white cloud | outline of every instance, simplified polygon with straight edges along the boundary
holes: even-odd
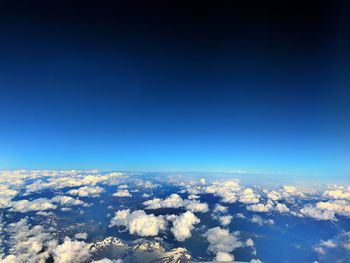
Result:
[[[251,204],[258,203],[259,201],[259,196],[255,194],[253,190],[250,188],[246,188],[241,194],[239,198],[239,201],[246,204]]]
[[[136,234],[140,236],[154,236],[158,235],[159,231],[165,230],[166,226],[166,221],[163,216],[156,216],[152,214],[148,215],[144,211],[140,210],[135,211],[131,213],[129,209],[125,210],[120,210],[116,212],[114,217],[111,220],[110,227],[117,226],[124,226],[128,229],[130,234]]]
[[[231,233],[226,229],[224,229],[219,227],[215,227],[208,230],[205,234],[210,245],[209,244],[208,250],[212,252],[216,253],[217,258],[219,253],[219,258],[223,257],[224,258],[228,259],[228,255],[223,253],[230,253],[235,249],[243,246],[243,244],[238,238],[236,234],[232,233]]]
[[[318,220],[334,220],[336,219],[333,211],[327,210],[322,211],[322,210],[317,208],[310,205],[304,206],[300,211],[301,214],[305,216],[314,218]]]
[[[215,261],[222,262],[233,262],[234,260],[234,256],[231,254],[226,252],[222,252],[220,251],[216,253]]]
[[[195,200],[184,200],[177,194],[171,194],[170,196],[164,199],[157,198],[143,202],[144,205],[146,206],[145,209],[150,209],[171,208],[179,208],[184,207],[188,210],[192,212],[201,212],[203,213],[208,211],[208,205],[205,203],[200,203],[199,201]]]
[[[207,203],[200,203],[199,201],[193,200],[185,200],[185,208],[190,211],[195,213],[198,212],[204,213],[209,211]]]
[[[27,219],[22,219],[16,223],[10,224],[9,228],[9,232],[12,233],[10,239],[12,248],[11,252],[12,254],[5,257],[2,262],[6,263],[21,262],[45,262],[49,258],[50,254],[54,247],[56,247],[57,243],[49,232],[46,232],[42,226],[37,225],[31,228],[28,224]]]
[[[247,238],[246,245],[248,247],[253,247],[254,245],[254,241],[253,240],[249,238],[248,240]]]
[[[336,189],[332,190],[325,191],[324,196],[333,198],[334,199],[341,199],[350,200],[350,186],[346,188],[342,187],[337,187]]]
[[[222,198],[221,202],[228,203],[233,203],[237,201],[237,194],[240,190],[241,188],[238,180],[228,180],[230,181],[220,182],[215,182],[212,184],[204,188],[202,192],[207,193],[213,194]]]
[[[170,196],[164,199],[157,198],[143,202],[143,203],[146,207],[146,209],[150,209],[169,208],[179,208],[184,206],[184,200],[177,194],[171,194]]]
[[[231,215],[227,215],[225,216],[219,216],[218,219],[220,223],[222,226],[226,226],[230,224],[233,218]]]
[[[31,201],[27,200],[23,200],[17,201],[11,203],[12,209],[11,207],[10,211],[14,211],[24,213],[32,211],[42,211],[52,209],[56,209],[57,207],[56,205],[52,204],[51,200],[44,198],[40,198]]]
[[[277,203],[275,207],[275,210],[281,213],[288,213],[290,210],[289,209],[285,204]]]
[[[337,214],[345,216],[350,217],[350,203],[344,200],[336,200],[332,202],[318,202],[316,205],[317,208],[324,211],[331,211]]]
[[[270,191],[272,192],[268,192],[267,195],[268,198],[274,201],[280,200],[282,198],[280,193],[276,191]]]
[[[129,189],[123,189],[125,190],[120,189],[115,193],[112,195],[115,197],[132,197],[132,196],[128,190]]]
[[[253,215],[251,219],[250,218],[250,222],[257,224],[261,226],[265,224],[269,224],[270,225],[274,224],[274,221],[271,219],[264,219],[261,217],[257,215]]]
[[[79,239],[86,240],[88,236],[88,234],[84,232],[83,233],[79,233],[75,234],[74,238],[77,239]]]
[[[77,189],[73,189],[69,191],[68,190],[68,194],[75,195],[77,195],[81,197],[85,197],[89,196],[93,197],[97,197],[105,190],[101,187],[95,186],[96,187],[89,186],[85,186]]]
[[[223,206],[219,204],[216,204],[213,210],[213,213],[226,213],[227,211],[227,207]]]
[[[247,209],[254,212],[269,212],[272,208],[272,207],[271,203],[264,204],[260,203],[256,204],[255,204],[248,206],[247,205]]]
[[[173,222],[173,226],[171,229],[171,231],[176,239],[176,240],[181,241],[183,241],[191,237],[191,231],[194,227],[194,225],[199,223],[200,221],[192,212],[188,211],[178,216],[176,216]]]
[[[313,247],[314,251],[320,254],[325,254],[335,249],[341,249],[345,250],[346,254],[350,252],[350,231],[348,232],[343,231],[332,239],[325,240],[321,240],[318,244]]]
[[[90,256],[89,244],[86,243],[82,241],[73,241],[68,237],[66,237],[63,243],[59,245],[53,250],[53,254],[54,262],[57,263],[71,263],[75,262],[79,263],[81,262],[85,262],[89,259],[91,255]]]
[[[76,199],[75,199],[69,196],[56,196],[51,199],[52,202],[58,203],[64,206],[68,206],[83,205],[86,203],[80,200]]]

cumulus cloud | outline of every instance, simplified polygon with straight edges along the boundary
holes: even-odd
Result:
[[[336,220],[335,215],[333,211],[327,210],[322,211],[322,210],[316,207],[310,206],[312,205],[303,206],[305,207],[300,210],[300,212],[301,214],[308,217],[311,217],[318,220]]]
[[[259,201],[259,196],[256,194],[254,192],[251,188],[246,188],[241,194],[239,198],[239,200],[241,203],[250,204],[258,203]]]
[[[199,201],[193,200],[185,200],[185,208],[190,211],[195,213],[198,212],[204,213],[209,211],[209,209],[207,203],[200,203]]]
[[[220,182],[215,182],[212,184],[204,188],[203,191],[205,193],[213,194],[217,196],[221,197],[221,201],[225,203],[233,203],[237,201],[237,195],[241,188],[238,180],[228,180],[230,181]]]
[[[87,196],[93,197],[97,197],[105,190],[101,187],[95,186],[96,187],[89,186],[85,186],[77,189],[73,189],[69,191],[68,190],[68,194],[75,195],[82,197],[89,197]]]
[[[59,203],[60,205],[67,206],[83,205],[86,203],[80,200],[76,199],[75,199],[69,196],[56,196],[51,199],[52,202]]]
[[[267,197],[272,200],[275,201],[280,200],[282,198],[280,193],[276,191],[271,191],[267,193]]]
[[[343,231],[332,239],[324,240],[322,240],[317,244],[313,247],[314,251],[320,254],[325,254],[335,249],[342,249],[346,251],[347,253],[350,252],[350,230],[349,232]]]
[[[89,244],[86,243],[82,241],[73,241],[68,237],[66,237],[63,243],[59,245],[53,250],[53,254],[54,262],[61,263],[71,263],[75,262],[79,263],[81,262],[85,262],[89,259],[91,255],[90,256]]]
[[[222,252],[220,251],[216,253],[215,261],[222,262],[230,262],[234,261],[234,256],[231,254],[226,252]]]
[[[194,225],[199,223],[200,221],[192,212],[188,211],[178,216],[176,216],[173,222],[173,226],[171,229],[171,231],[176,239],[176,240],[181,241],[183,241],[191,237],[191,230],[194,229]]]
[[[218,219],[220,223],[222,226],[226,226],[230,224],[233,218],[231,215],[226,215],[224,216],[218,216]]]
[[[109,185],[116,184],[119,178],[123,176],[123,174],[118,172],[104,173],[99,173],[99,171],[86,171],[72,170],[70,171],[31,171],[21,172],[21,174],[26,181],[29,177],[33,182],[28,183],[25,187],[27,195],[28,194],[46,189],[60,189],[69,187],[94,186],[98,184],[104,184]]]
[[[227,207],[223,206],[219,204],[216,204],[213,210],[212,217],[214,219],[218,220],[222,226],[226,226],[230,224],[233,218],[233,216],[229,215],[225,215],[227,212]]]
[[[213,213],[226,213],[227,211],[227,207],[224,206],[219,204],[216,204],[213,210]]]
[[[272,208],[272,204],[270,203],[265,204],[259,203],[258,204],[254,204],[249,206],[247,206],[247,209],[254,212],[269,212]]]
[[[261,226],[265,224],[272,225],[274,224],[274,221],[271,219],[264,219],[261,217],[257,215],[253,215],[251,219],[250,218],[250,222],[257,224]]]
[[[181,198],[178,194],[171,194],[170,196],[164,199],[157,198],[143,202],[143,203],[146,207],[144,208],[149,209],[171,208],[179,208],[184,207],[188,210],[192,212],[201,212],[203,213],[208,211],[208,205],[205,203],[200,203],[199,201],[195,200],[185,200]]]
[[[84,232],[83,233],[79,233],[75,234],[74,238],[75,236],[75,240],[76,239],[86,240],[88,236],[88,234]]]
[[[1,262],[8,263],[17,262],[21,263],[28,262],[45,262],[49,257],[52,250],[56,247],[57,243],[49,232],[45,231],[43,227],[39,225],[35,226],[31,228],[28,223],[26,219],[21,219],[19,222],[10,224],[9,229],[11,235],[10,239],[12,248],[11,255],[6,256]]]
[[[117,226],[124,226],[128,229],[130,234],[136,234],[140,236],[157,236],[159,232],[166,229],[167,222],[163,216],[156,216],[152,214],[149,215],[144,212],[145,211],[139,210],[130,213],[130,209],[125,210],[120,210],[116,212],[114,217],[111,220],[110,227]]]
[[[288,213],[290,210],[289,209],[285,204],[277,203],[275,207],[275,210],[281,213]]]
[[[304,216],[311,217],[318,220],[336,220],[335,214],[340,215],[348,217],[350,217],[350,205],[347,201],[343,200],[334,200],[336,201],[328,202],[317,202],[314,206],[310,204],[303,207],[300,211],[300,213]]]
[[[341,199],[350,200],[350,186],[346,188],[338,186],[336,189],[332,190],[325,191],[324,196],[329,197],[335,199]]]
[[[131,197],[133,196],[129,193],[128,189],[120,189],[115,193],[112,195],[115,197]]]
[[[233,255],[229,254],[230,253],[235,249],[243,246],[243,244],[238,238],[238,234],[232,233],[230,233],[227,229],[219,228],[221,227],[216,227],[208,230],[205,234],[210,245],[209,244],[208,250],[215,253],[217,262],[219,258],[226,259],[228,260],[231,255],[233,260]]]
[[[31,201],[27,200],[23,200],[17,201],[11,203],[12,209],[11,207],[10,211],[14,211],[24,213],[32,211],[42,211],[51,209],[55,209],[58,207],[52,203],[50,199],[43,198],[39,198]]]
[[[146,209],[150,209],[169,208],[179,208],[184,206],[184,200],[177,194],[171,194],[170,196],[164,199],[157,198],[143,202],[143,203],[146,207]]]

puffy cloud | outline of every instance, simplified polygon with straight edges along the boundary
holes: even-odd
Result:
[[[265,204],[265,205],[261,203],[257,204],[254,204],[247,207],[248,210],[255,212],[268,212],[272,209],[272,205],[269,203]]]
[[[130,213],[130,209],[126,210],[120,210],[116,212],[114,217],[111,220],[110,227],[117,226],[124,226],[128,229],[130,234],[136,234],[140,236],[154,236],[158,235],[159,231],[166,230],[166,221],[163,216],[156,216],[152,214],[149,215],[144,212],[145,211],[139,210]]]
[[[75,195],[77,195],[81,197],[85,197],[89,196],[93,197],[97,197],[105,190],[101,187],[96,186],[94,187],[89,186],[85,186],[77,189],[73,189],[69,191],[68,190],[68,194]]]
[[[246,188],[241,194],[239,198],[239,201],[243,203],[248,204],[258,203],[259,201],[259,196],[257,196],[251,188]]]
[[[88,234],[84,232],[85,233],[79,233],[75,234],[74,238],[77,239],[79,239],[86,240],[88,236]]]
[[[281,213],[288,213],[290,210],[289,209],[285,204],[277,203],[275,207],[275,210]]]
[[[171,194],[170,196],[164,199],[157,198],[143,202],[143,203],[146,207],[146,209],[150,209],[169,208],[179,208],[184,206],[184,200],[177,194]]]
[[[171,229],[171,231],[176,239],[176,240],[181,241],[183,241],[191,237],[191,230],[194,229],[194,225],[199,223],[200,221],[192,212],[188,211],[174,218],[176,219],[173,222],[173,226]]]
[[[83,171],[73,170],[71,171],[32,171],[27,175],[26,179],[30,178],[31,180],[36,179],[33,183],[29,183],[25,188],[27,193],[31,193],[43,190],[48,188],[53,189],[60,189],[68,187],[93,186],[100,184],[105,184],[109,185],[117,183],[118,179],[124,175],[118,172],[104,173],[102,174],[97,171]]]
[[[275,223],[274,222],[272,219],[268,219],[266,220],[261,217],[257,215],[253,215],[251,219],[250,218],[250,222],[257,224],[261,226],[265,224],[271,225]]]
[[[188,199],[198,199],[201,197],[198,195],[192,194],[188,196]]]
[[[333,211],[327,210],[322,211],[322,210],[316,207],[314,207],[310,205],[306,206],[300,210],[300,213],[305,216],[314,218],[318,220],[334,220],[336,219]]]
[[[202,178],[199,180],[201,184],[205,185],[206,184],[206,180],[203,178]]]
[[[11,198],[17,195],[18,193],[18,191],[10,188],[6,185],[0,185],[0,198]]]
[[[266,204],[264,204],[260,203],[247,206],[247,209],[254,212],[267,212],[276,211],[280,213],[285,213],[289,212],[289,208],[284,204],[278,203],[274,204],[274,202],[270,200],[268,200]]]
[[[89,244],[86,243],[82,241],[73,241],[68,237],[66,237],[63,243],[59,245],[53,250],[53,254],[54,262],[61,263],[85,262],[89,259],[91,255],[90,256]]]
[[[230,233],[227,229],[219,228],[221,227],[216,227],[208,230],[205,234],[210,245],[209,244],[208,250],[213,252],[216,253],[216,259],[220,258],[224,258],[228,259],[230,254],[226,253],[230,253],[235,249],[243,246],[243,244],[238,238],[236,234],[232,233]]]
[[[27,219],[22,219],[16,223],[10,224],[9,228],[9,232],[12,233],[10,239],[12,248],[11,253],[13,254],[7,256],[3,258],[2,262],[7,263],[14,262],[18,263],[33,262],[45,262],[49,257],[52,250],[56,247],[57,243],[52,237],[51,233],[45,231],[43,227],[39,225],[37,225],[31,228],[28,224]]]
[[[276,191],[270,191],[272,192],[268,192],[267,195],[268,198],[274,201],[280,200],[282,198],[280,193]]]
[[[234,256],[231,254],[226,252],[222,252],[220,251],[216,253],[215,261],[222,262],[230,262],[234,261]]]
[[[350,200],[350,186],[346,188],[342,187],[337,187],[336,189],[332,190],[325,191],[324,196],[333,198],[334,199],[341,199]]]
[[[86,203],[80,200],[76,199],[75,199],[69,196],[56,196],[51,199],[52,202],[58,203],[64,206],[68,206],[83,205]]]
[[[133,196],[129,193],[128,189],[120,189],[115,193],[112,195],[115,197],[131,197]]]
[[[213,213],[223,213],[227,212],[227,207],[223,206],[219,204],[216,204],[213,210]]]
[[[226,226],[230,224],[233,218],[231,215],[227,215],[225,216],[218,216],[218,219],[220,223],[222,226]]]
[[[200,203],[199,201],[195,200],[184,200],[177,194],[171,194],[170,196],[164,199],[157,198],[143,202],[143,203],[146,207],[146,209],[150,209],[169,208],[179,208],[184,207],[188,210],[192,212],[201,212],[203,213],[208,211],[208,205],[205,203]]]
[[[350,217],[350,205],[347,201],[341,200],[335,200],[337,201],[329,202],[318,202],[316,205],[317,208],[324,211],[331,211],[337,214],[345,216]]]
[[[195,213],[198,212],[204,213],[209,211],[207,203],[200,203],[200,202],[195,200],[191,201],[189,200],[185,200],[185,208],[190,211]]]
[[[334,249],[342,249],[346,251],[348,253],[350,250],[350,231],[346,232],[344,231],[339,234],[332,239],[325,240],[321,240],[318,244],[313,247],[314,251],[320,254],[326,254],[326,253],[331,251]]]
[[[226,226],[230,224],[233,218],[233,216],[229,215],[222,215],[226,213],[227,213],[227,207],[223,206],[217,203],[213,210],[212,217],[213,218],[219,221],[222,226]]]
[[[214,182],[213,184],[206,187],[203,190],[204,193],[209,193],[213,194],[222,198],[221,202],[228,203],[233,203],[237,201],[237,194],[240,190],[241,188],[238,180],[228,180],[230,181],[220,182]]]
[[[57,207],[56,205],[52,204],[51,200],[44,198],[40,198],[31,201],[27,200],[23,200],[17,201],[11,203],[12,209],[11,207],[10,211],[14,211],[24,213],[32,211],[42,211],[52,209],[56,209]]]
[[[248,240],[247,238],[246,245],[248,247],[253,247],[254,245],[254,241],[253,240],[249,238]]]

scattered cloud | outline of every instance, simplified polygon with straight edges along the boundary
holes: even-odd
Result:
[[[167,222],[163,216],[156,216],[152,214],[148,215],[142,210],[138,210],[130,213],[130,208],[126,210],[120,210],[116,212],[114,217],[111,220],[110,227],[117,226],[124,226],[128,229],[130,234],[136,234],[140,236],[157,236],[159,232],[166,229]]]
[[[90,196],[91,197],[97,197],[105,190],[101,187],[95,186],[96,187],[88,186],[84,186],[77,189],[73,189],[69,191],[68,190],[68,194],[75,195],[82,197],[86,197]]]
[[[132,196],[128,190],[129,189],[120,189],[115,193],[112,195],[115,197],[132,197]]]
[[[234,260],[234,256],[230,253],[234,251],[234,249],[238,248],[243,246],[243,244],[238,238],[238,233],[230,233],[227,229],[219,228],[221,227],[216,227],[208,230],[205,234],[210,245],[209,244],[208,250],[215,253],[216,255],[216,261],[219,261],[219,259],[223,260],[230,261]]]
[[[172,232],[176,240],[181,241],[183,241],[191,237],[191,230],[194,229],[194,225],[200,223],[200,221],[192,212],[188,211],[178,216],[177,215],[173,221],[173,227],[171,228],[171,232]]]

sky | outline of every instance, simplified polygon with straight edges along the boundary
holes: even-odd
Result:
[[[349,176],[350,139],[349,18],[349,4],[343,1],[239,1],[162,1],[89,1],[2,1],[0,11],[0,169],[104,169],[152,171],[244,171],[255,173],[332,176]]]

